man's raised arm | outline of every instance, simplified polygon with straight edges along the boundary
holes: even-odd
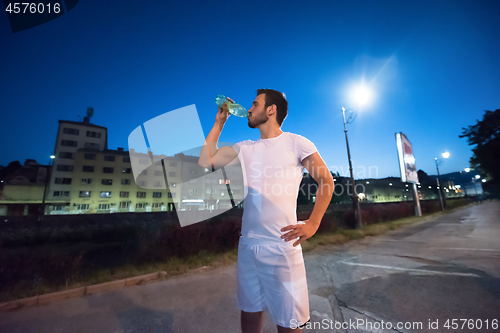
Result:
[[[218,150],[217,145],[221,133],[225,123],[230,114],[226,103],[225,102],[221,108],[220,106],[216,117],[214,126],[209,133],[202,148],[200,153],[199,164],[200,166],[214,170],[229,164],[231,162],[237,157],[236,151],[231,147],[223,147]]]

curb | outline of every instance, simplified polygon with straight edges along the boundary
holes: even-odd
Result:
[[[28,307],[44,305],[67,299],[97,294],[102,292],[120,289],[127,286],[140,285],[144,285],[150,282],[164,279],[168,274],[164,271],[148,274],[99,284],[82,287],[51,293],[0,303],[0,312],[9,311],[14,311],[24,307]]]

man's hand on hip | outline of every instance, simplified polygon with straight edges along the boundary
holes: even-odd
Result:
[[[300,221],[296,224],[290,225],[281,229],[282,232],[290,231],[280,236],[287,242],[293,240],[298,240],[292,246],[297,246],[307,239],[313,236],[316,232],[319,227],[319,223],[315,223],[309,220],[304,221]]]

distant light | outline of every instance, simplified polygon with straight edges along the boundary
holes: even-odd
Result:
[[[50,158],[53,159],[56,157],[53,155],[51,155]]]
[[[418,187],[419,188],[421,188],[420,184]]]
[[[389,186],[392,186],[394,184],[390,183],[389,182]]]
[[[451,155],[450,154],[449,152],[446,152],[442,153],[442,155],[443,158],[447,158]]]
[[[362,200],[364,199],[366,195],[363,193],[359,193],[358,196],[359,199]]]
[[[486,182],[486,179],[482,179],[482,182]]]
[[[461,185],[455,185],[455,189],[456,188],[460,189],[461,187]]]
[[[410,185],[407,184],[404,186],[408,187]]]
[[[429,190],[431,187],[432,186],[428,186]]]
[[[470,172],[470,168],[466,168],[464,169],[466,172]]]
[[[475,178],[478,179],[480,178],[480,175],[475,175]]]
[[[369,181],[366,181],[366,184],[369,184]]]

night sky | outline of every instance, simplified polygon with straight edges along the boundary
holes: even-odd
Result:
[[[404,132],[413,145],[417,168],[435,175],[434,159],[446,150],[452,154],[439,169],[443,173],[458,171],[468,166],[472,151],[466,140],[458,137],[463,128],[482,118],[485,110],[500,109],[500,1],[327,1],[254,1],[236,5],[231,1],[103,1],[81,0],[77,6],[56,20],[13,34],[6,13],[0,14],[0,88],[1,140],[0,165],[6,166],[10,161],[32,159],[47,165],[55,144],[58,120],[82,121],[88,107],[95,108],[91,122],[108,128],[108,148],[128,147],[128,136],[137,126],[168,111],[195,104],[206,136],[212,127],[217,109],[214,100],[217,94],[227,95],[249,108],[259,87],[284,91],[289,102],[289,114],[281,130],[302,135],[314,142],[329,168],[347,176],[348,169],[341,108],[355,106],[349,94],[351,88],[362,82],[373,90],[375,99],[360,110],[354,122],[347,126],[356,178],[399,176],[395,132]],[[231,116],[225,126],[220,141],[233,142],[260,138],[259,130],[248,128],[245,119]]]

